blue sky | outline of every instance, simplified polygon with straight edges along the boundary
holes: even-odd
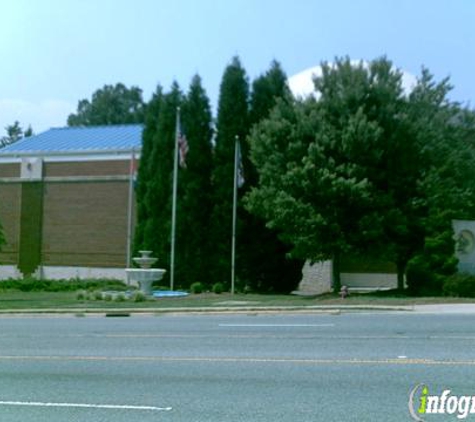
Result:
[[[398,67],[417,75],[424,64],[439,79],[449,75],[454,88],[451,98],[475,106],[475,1],[469,0],[132,0],[0,0],[0,136],[6,125],[18,119],[23,127],[31,124],[36,133],[53,126],[65,126],[68,113],[75,112],[78,100],[91,97],[93,92],[104,85],[120,82],[141,87],[147,101],[158,83],[168,88],[175,78],[185,91],[194,73],[199,73],[213,105],[217,103],[221,78],[224,68],[234,55],[239,55],[251,79],[264,72],[273,58],[279,60],[289,76],[337,56],[347,55],[354,59],[370,60],[385,54]]]

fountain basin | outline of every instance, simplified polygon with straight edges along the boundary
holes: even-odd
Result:
[[[161,280],[166,270],[164,269],[140,268],[126,268],[127,280],[129,285],[138,285],[140,289],[144,294],[148,295],[152,295],[152,282]]]
[[[150,256],[152,252],[153,251],[144,250],[139,251],[140,255],[142,256],[133,258],[134,263],[135,263],[140,267],[144,269],[150,269],[152,266],[158,259]]]

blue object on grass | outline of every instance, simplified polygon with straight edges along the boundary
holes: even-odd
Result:
[[[153,297],[157,298],[168,297],[181,297],[188,296],[188,294],[187,292],[175,291],[167,290],[169,291],[156,290],[158,291],[153,291]]]

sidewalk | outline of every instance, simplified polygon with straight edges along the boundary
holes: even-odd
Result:
[[[33,316],[37,315],[48,316],[62,315],[77,316],[95,315],[106,316],[148,316],[189,314],[281,314],[285,313],[314,314],[336,314],[358,312],[400,312],[424,314],[456,314],[475,315],[475,304],[438,304],[397,306],[375,305],[342,305],[280,306],[240,306],[236,305],[232,306],[186,307],[128,308],[64,308],[20,309],[0,310],[0,317],[13,316]]]
[[[436,314],[475,314],[475,304],[466,304],[436,304],[420,305],[416,305],[412,306],[412,310],[417,313]]]
[[[30,315],[69,315],[76,316],[95,315],[116,316],[145,315],[202,314],[271,314],[294,313],[319,314],[337,314],[345,312],[408,312],[412,311],[412,306],[357,305],[321,305],[299,306],[261,306],[255,305],[249,306],[230,305],[226,306],[188,307],[126,308],[66,308],[20,309],[0,310],[0,317],[20,315],[26,316]]]

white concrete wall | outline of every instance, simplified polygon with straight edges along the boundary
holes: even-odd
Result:
[[[76,278],[83,279],[111,279],[120,280],[126,282],[127,280],[125,269],[117,268],[80,267],[60,266],[40,266],[33,276],[43,279],[72,279]]]
[[[397,288],[397,274],[389,273],[341,273],[341,284],[347,286],[351,288],[372,288],[376,289],[381,288]]]
[[[318,262],[312,265],[309,261],[306,261],[302,269],[302,279],[295,294],[308,295],[315,295],[332,292],[332,261]],[[397,287],[397,275],[392,273],[341,273],[341,284],[347,286],[351,289],[366,289],[370,290],[387,289],[392,289]]]
[[[15,279],[23,278],[22,277],[22,275],[18,269],[15,265],[0,265],[0,280]]]

